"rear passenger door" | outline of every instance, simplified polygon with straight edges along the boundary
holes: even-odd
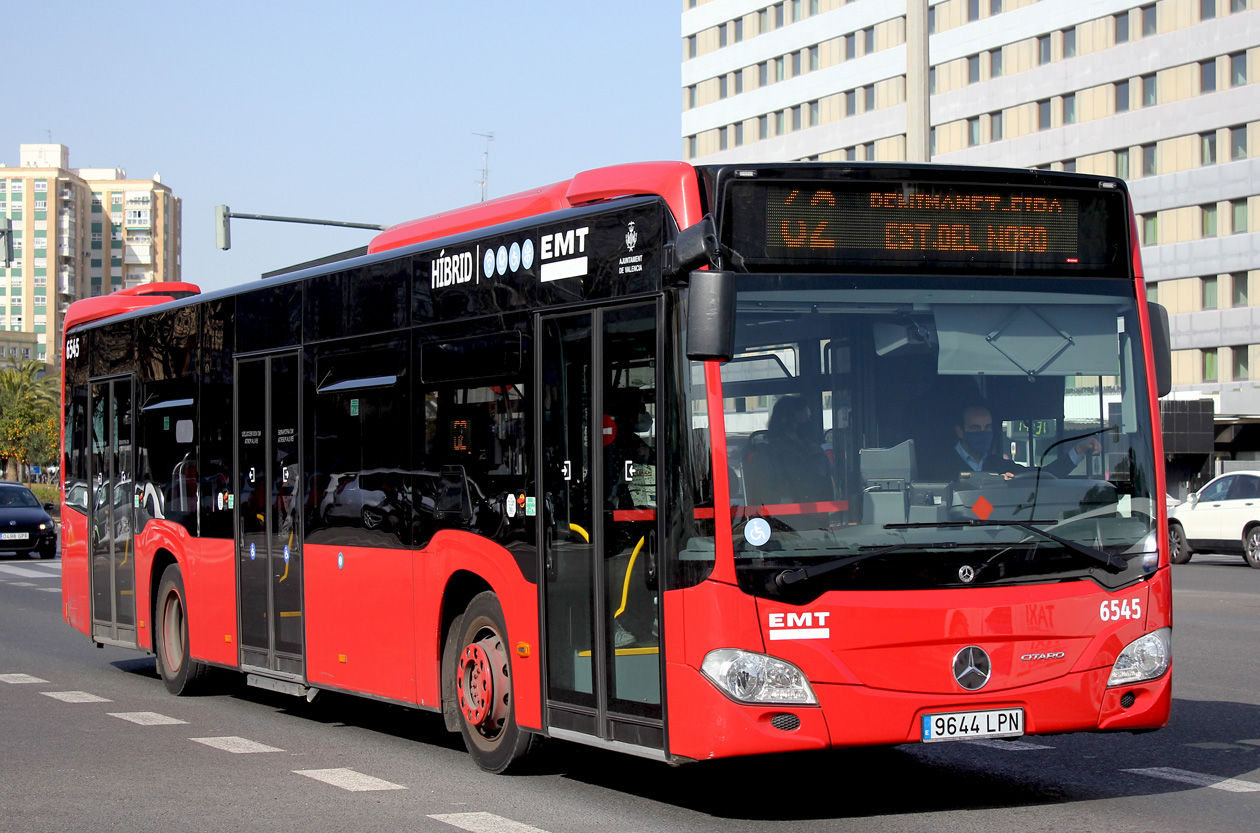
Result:
[[[1233,477],[1227,497],[1218,513],[1220,519],[1218,537],[1232,547],[1241,547],[1243,532],[1249,522],[1260,518],[1260,476],[1248,474],[1238,474]]]

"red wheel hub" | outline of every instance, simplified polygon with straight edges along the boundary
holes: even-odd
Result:
[[[458,705],[467,723],[485,733],[493,734],[504,720],[507,712],[507,692],[511,689],[505,672],[507,662],[497,637],[489,636],[466,647],[460,657],[456,680]]]
[[[487,718],[494,696],[494,680],[489,658],[479,643],[467,646],[460,658],[460,669],[457,679],[458,701],[465,718],[472,726],[481,725]]]

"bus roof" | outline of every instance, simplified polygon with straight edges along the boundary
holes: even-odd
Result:
[[[555,211],[625,196],[654,195],[665,200],[679,228],[686,228],[701,219],[702,214],[699,188],[695,170],[691,165],[681,162],[646,162],[605,167],[582,172],[569,180],[395,225],[375,237],[367,247],[370,254]]]
[[[63,327],[65,331],[82,324],[200,294],[200,288],[195,284],[183,282],[154,282],[128,288],[106,295],[82,299],[71,304],[66,312]]]

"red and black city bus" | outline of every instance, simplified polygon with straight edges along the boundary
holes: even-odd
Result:
[[[671,762],[829,747],[1163,727],[1169,717],[1171,601],[1157,397],[1170,386],[1166,314],[1146,300],[1129,196],[1122,181],[1099,176],[936,166],[801,163],[718,166],[654,163],[592,170],[555,185],[389,228],[361,255],[205,295],[184,284],[78,302],[65,318],[63,616],[95,642],[151,652],[171,693],[191,692],[211,666],[244,672],[252,684],[301,696],[329,689],[442,713],[483,769],[504,771],[540,737],[557,737]]]

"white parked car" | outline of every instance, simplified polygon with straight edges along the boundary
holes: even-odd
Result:
[[[1251,567],[1260,569],[1260,471],[1234,471],[1213,479],[1198,491],[1189,495],[1186,501],[1169,510],[1169,524],[1171,559],[1173,563],[1182,564],[1188,562],[1195,551],[1230,553],[1240,553]]]

